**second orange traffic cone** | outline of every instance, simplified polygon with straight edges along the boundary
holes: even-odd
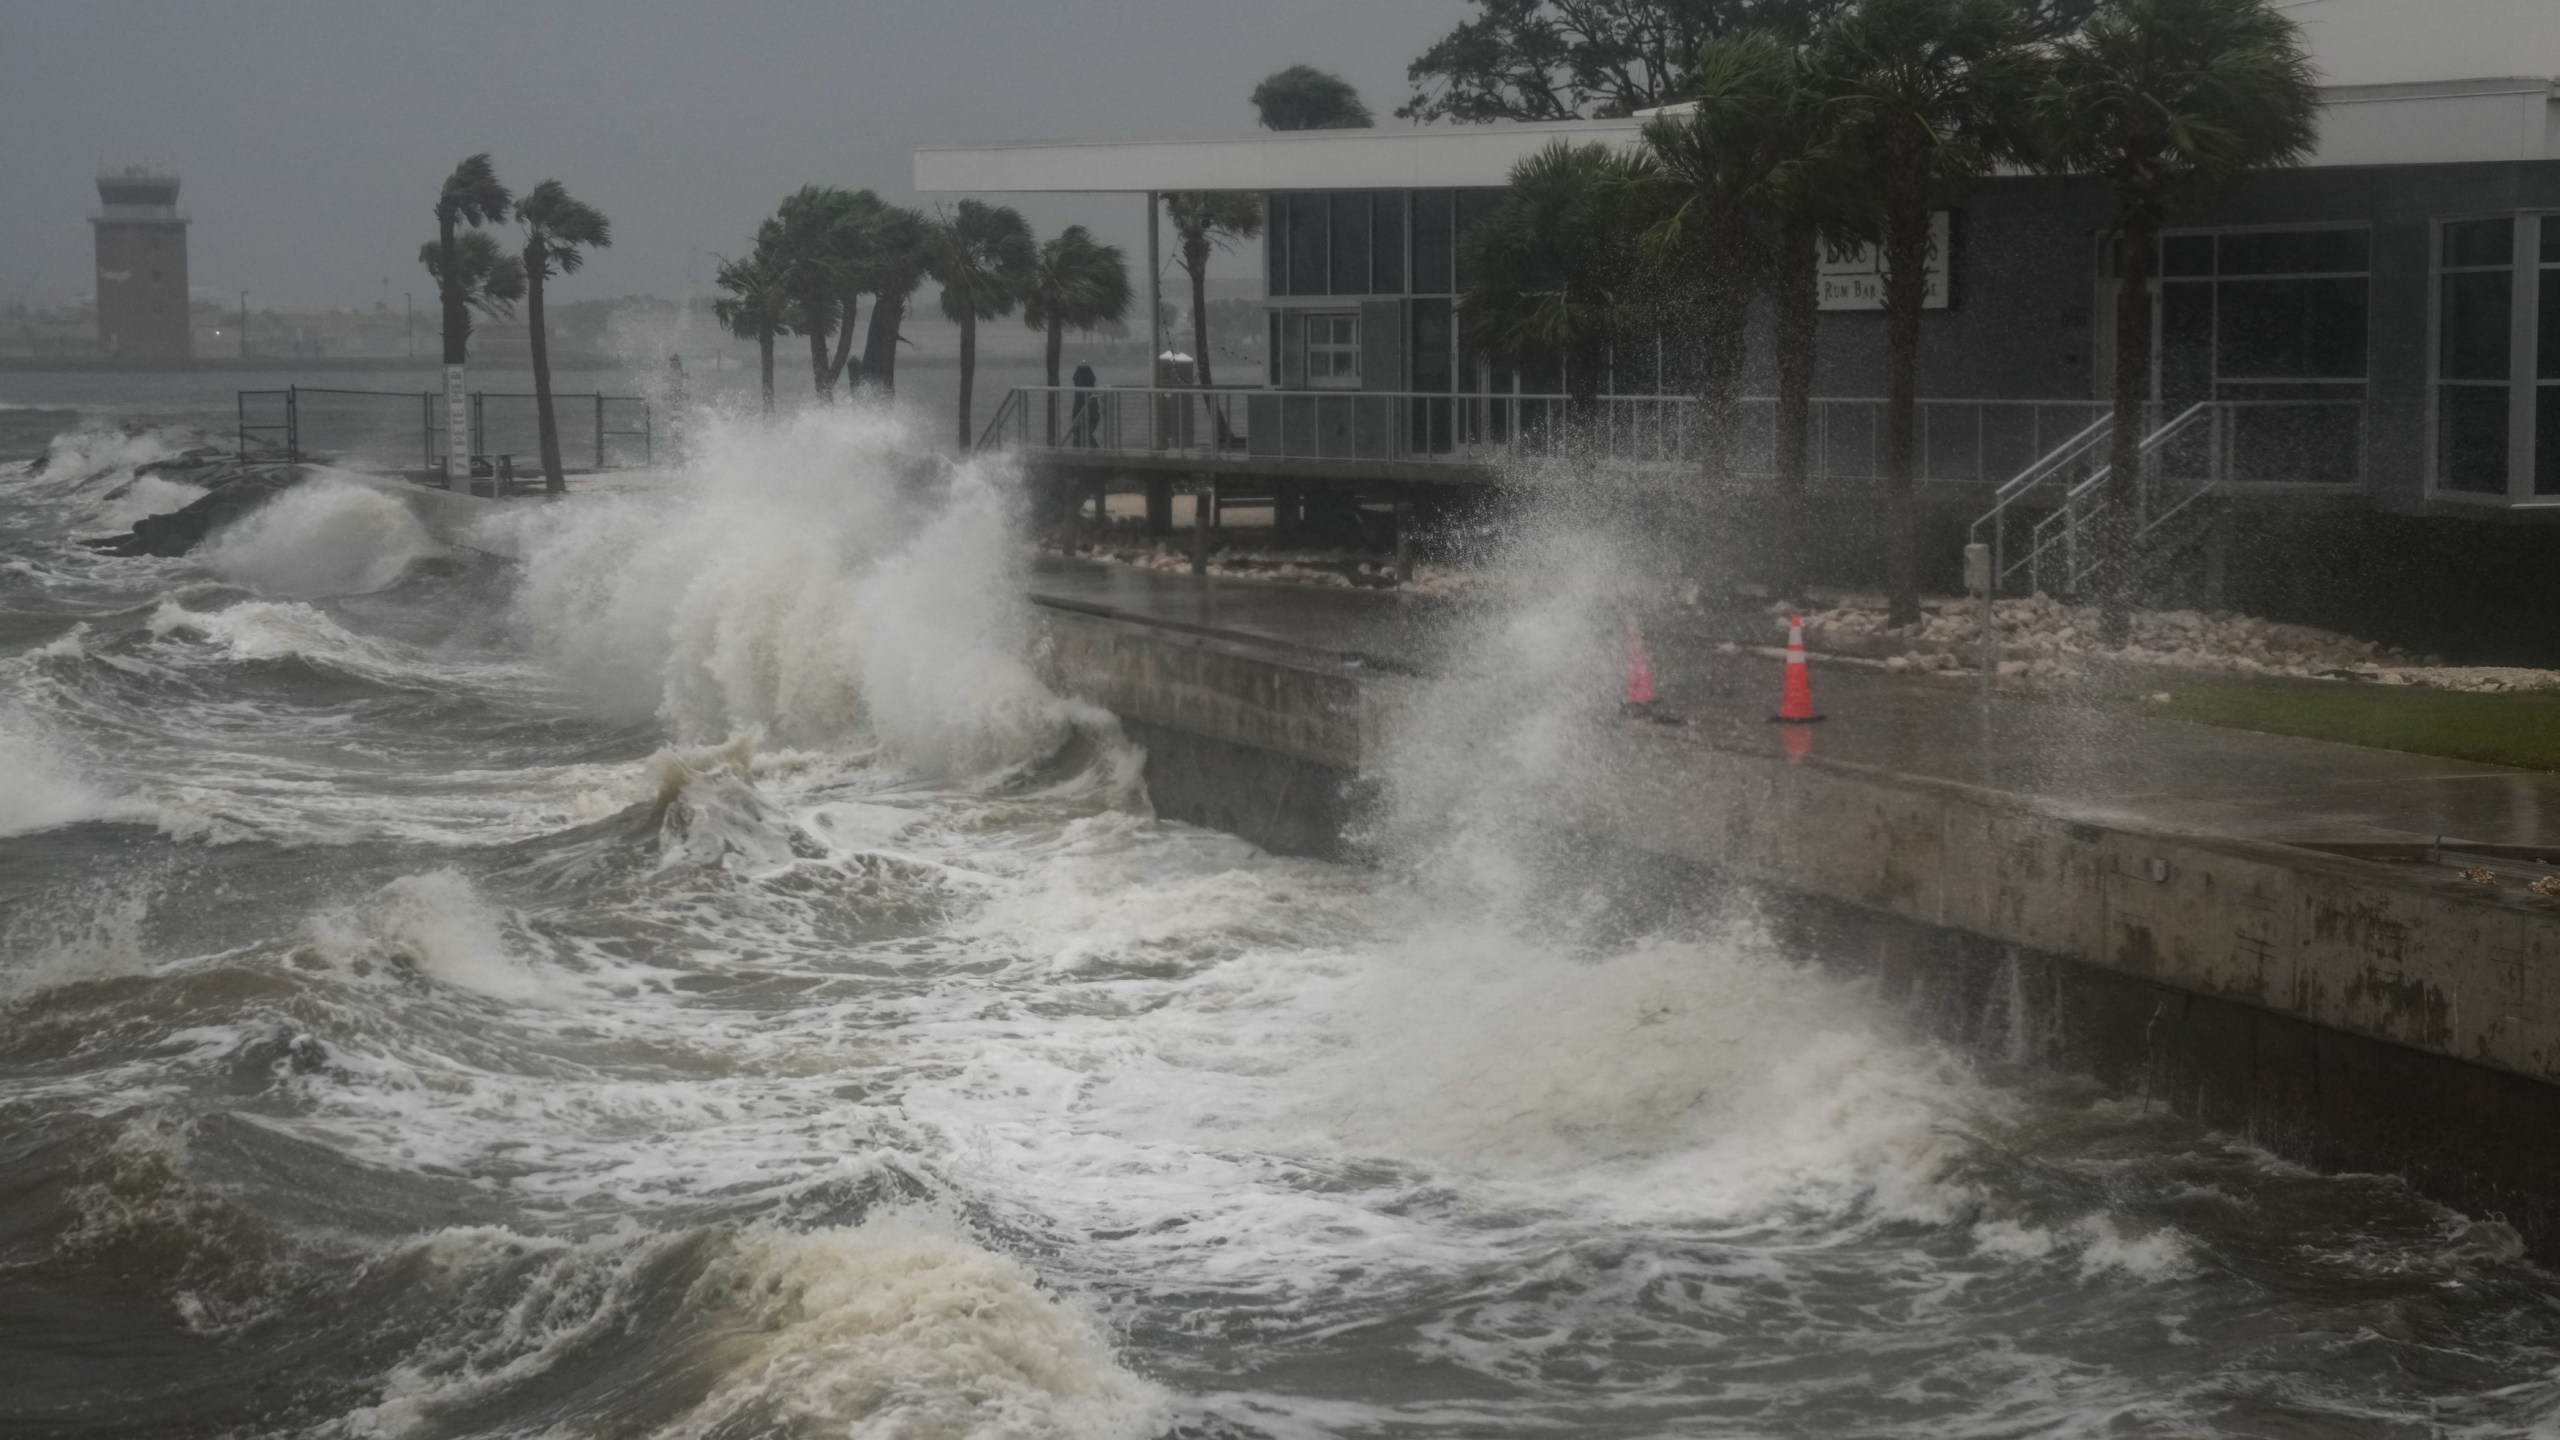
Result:
[[[1656,697],[1649,657],[1638,619],[1630,614],[1625,621],[1626,674],[1622,705],[1630,709],[1640,709],[1651,705]]]
[[[1800,615],[1790,615],[1790,628],[1779,711],[1772,719],[1774,724],[1799,725],[1817,722],[1825,718],[1814,711],[1810,693],[1809,677],[1803,640],[1803,623]]]

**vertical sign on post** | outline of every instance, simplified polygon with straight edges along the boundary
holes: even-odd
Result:
[[[465,370],[462,364],[447,364],[445,369],[446,415],[446,462],[449,488],[456,493],[468,494],[470,489],[471,446]]]

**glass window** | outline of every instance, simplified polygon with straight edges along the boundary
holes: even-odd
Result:
[[[1306,372],[1308,385],[1351,388],[1360,385],[1360,323],[1358,314],[1311,314],[1306,317]]]
[[[2226,233],[2220,237],[2219,273],[2226,276],[2263,275],[2362,274],[2369,269],[2369,232],[2361,229]]]
[[[2537,391],[2537,422],[2535,492],[2538,496],[2560,495],[2560,386],[2542,386]]]
[[[2209,235],[2168,236],[2162,243],[2162,274],[2168,276],[2207,276],[2214,272],[2214,238]]]
[[[1412,194],[1412,291],[1418,295],[1452,294],[1452,193],[1445,190],[1421,190]]]
[[[1473,231],[1500,206],[1504,192],[1498,189],[1472,189],[1455,192],[1455,245],[1457,290],[1463,292],[1473,284],[1471,258],[1468,253],[1468,240]]]
[[[1369,288],[1370,237],[1371,233],[1369,197],[1366,192],[1338,191],[1331,194],[1332,241],[1331,246],[1332,273],[1327,293],[1335,295],[1366,294]]]
[[[1411,369],[1413,389],[1420,392],[1443,393],[1453,390],[1455,377],[1452,344],[1452,302],[1447,299],[1419,299],[1411,305]]]
[[[2217,371],[2221,379],[2356,379],[2367,374],[2366,279],[2355,277],[2225,281],[2219,288]]]
[[[2440,378],[2448,380],[2505,381],[2509,378],[2512,311],[2512,274],[2506,271],[2469,271],[2442,276]]]
[[[1292,295],[1327,294],[1329,224],[1327,198],[1323,192],[1302,192],[1289,196],[1288,261]]]
[[[2513,265],[2513,219],[2503,218],[2445,224],[2442,233],[2442,266],[2448,269],[2490,266],[2503,267]]]
[[[1372,237],[1369,291],[1375,294],[1401,294],[1404,290],[1405,268],[1405,196],[1403,191],[1381,191],[1372,194]]]
[[[1266,267],[1266,294],[1280,296],[1289,294],[1288,245],[1289,228],[1288,217],[1289,196],[1285,194],[1270,194],[1266,201],[1265,249]]]
[[[2509,417],[2510,391],[2505,385],[2447,385],[2440,391],[2439,438],[2441,483],[2448,489],[2475,493],[2504,494],[2508,489]]]

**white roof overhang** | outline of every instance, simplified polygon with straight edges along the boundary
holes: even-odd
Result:
[[[914,187],[922,193],[1134,193],[1183,190],[1250,191],[1502,186],[1515,163],[1558,139],[1632,147],[1640,142],[1641,119],[1261,134],[1237,138],[1130,141],[1044,141],[933,146],[914,154]],[[2547,76],[2331,87],[2325,90],[2318,147],[2307,163],[2317,168],[2560,159],[2560,92]]]

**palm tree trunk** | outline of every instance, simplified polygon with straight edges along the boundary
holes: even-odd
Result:
[[[1053,304],[1046,328],[1045,351],[1046,395],[1046,422],[1047,444],[1054,449],[1058,443],[1058,391],[1061,381],[1064,321]]]
[[[831,397],[836,382],[845,377],[850,360],[853,336],[856,324],[857,297],[848,296],[844,304],[837,340],[828,367],[827,394]],[[857,365],[852,372],[857,383],[861,372]]]
[[[526,311],[537,408],[538,441],[546,494],[565,494],[565,479],[557,427],[548,356],[544,301],[544,270],[529,254],[526,266]]]
[[[972,449],[971,406],[976,354],[977,322],[973,314],[960,320],[958,393],[957,398],[957,433],[959,450],[965,455]]]
[[[875,302],[866,334],[861,371],[867,382],[877,387],[884,396],[893,394],[897,347],[906,299],[903,295],[882,294]]]
[[[2147,216],[2127,215],[2119,225],[2122,253],[2115,319],[2115,365],[2108,473],[2098,528],[2099,553],[2109,565],[2101,585],[2101,639],[2107,644],[2122,645],[2130,636],[2140,522],[2141,445],[2152,371],[2153,325],[2151,282],[2158,247],[2157,224]]]
[[[1720,272],[1707,275],[1699,315],[1701,323],[1700,371],[1701,465],[1707,479],[1712,485],[1730,479],[1739,428],[1738,396],[1747,350],[1746,325],[1749,293],[1743,277],[1727,264],[1718,266]]]
[[[1887,224],[1884,289],[1887,314],[1888,373],[1884,463],[1890,531],[1888,539],[1889,626],[1912,625],[1920,619],[1918,584],[1918,515],[1916,501],[1916,378],[1930,228],[1925,161],[1905,166],[1907,173],[1897,181]]]
[[[1189,276],[1191,289],[1195,372],[1199,388],[1205,392],[1214,388],[1209,351],[1209,333],[1205,291],[1205,273],[1210,251],[1205,238],[1197,240],[1186,238],[1183,262]],[[1203,406],[1208,409],[1216,444],[1223,450],[1230,438],[1227,420],[1212,398],[1204,393]]]
[[[1815,225],[1791,220],[1781,227],[1772,271],[1775,289],[1774,340],[1777,388],[1774,461],[1782,514],[1780,570],[1790,588],[1806,584],[1810,554],[1811,522],[1805,510],[1809,460],[1812,394],[1818,342],[1820,238]]]
[[[768,329],[759,335],[762,411],[769,416],[774,412],[776,403],[776,335]]]
[[[808,336],[814,392],[818,401],[824,403],[832,399],[833,386],[828,364],[828,338],[823,326],[814,325],[809,328]]]

